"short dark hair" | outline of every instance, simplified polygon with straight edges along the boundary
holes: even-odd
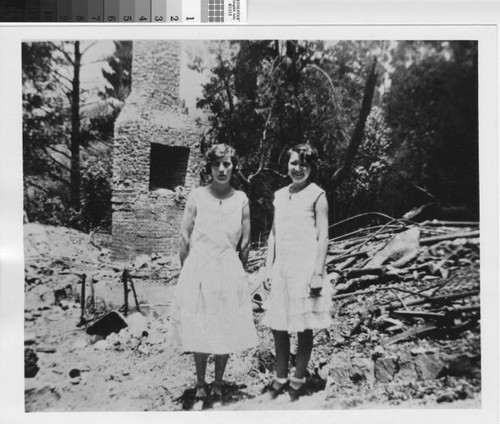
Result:
[[[234,148],[226,144],[220,143],[221,144],[216,144],[209,148],[206,154],[206,158],[205,169],[208,175],[212,174],[211,173],[211,168],[214,162],[218,159],[229,153],[233,167],[233,172],[237,169],[239,161]]]
[[[319,157],[316,149],[310,145],[305,143],[301,143],[294,146],[289,149],[287,153],[288,162],[293,152],[295,152],[298,154],[300,162],[305,163],[311,167],[311,175],[310,177],[313,182],[317,175],[319,161]]]

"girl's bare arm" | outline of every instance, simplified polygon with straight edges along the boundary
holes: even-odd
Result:
[[[315,265],[314,269],[314,273],[318,275],[322,275],[324,270],[328,247],[328,205],[325,194],[321,194],[315,204],[316,231],[317,235],[318,247]]]
[[[275,258],[275,237],[274,239],[275,231],[275,224],[273,220],[272,228],[270,234],[269,233],[266,261],[265,284],[266,288],[270,290],[270,283],[272,266],[274,262]]]
[[[181,263],[181,266],[183,266],[185,261],[189,254],[190,244],[190,239],[193,228],[196,215],[196,207],[195,202],[191,194],[188,198],[184,212],[180,232],[180,250],[179,254]]]
[[[243,207],[242,220],[242,233],[240,246],[239,257],[243,267],[246,267],[247,262],[250,248],[250,211],[248,203]]]

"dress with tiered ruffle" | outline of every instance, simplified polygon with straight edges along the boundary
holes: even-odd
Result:
[[[237,248],[242,232],[242,212],[249,200],[242,191],[235,191],[231,197],[222,200],[214,197],[205,187],[195,189],[191,194],[196,206],[196,215],[192,233],[190,251],[179,276],[171,318],[174,339],[181,344],[184,351],[223,354],[240,351],[256,345],[257,337],[253,319],[249,290],[245,272],[238,255]]]
[[[266,303],[267,311],[262,323],[276,330],[282,330],[290,332],[299,332],[308,329],[315,329],[328,328],[331,322],[331,285],[327,282],[324,270],[322,295],[314,298],[309,296],[309,283],[314,272],[318,246],[315,222],[315,203],[324,191],[314,183],[310,184],[297,193],[291,194],[288,186],[276,192],[274,201],[275,213],[275,260],[272,267],[271,292]]]

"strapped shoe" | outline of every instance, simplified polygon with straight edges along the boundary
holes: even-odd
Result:
[[[286,392],[288,387],[289,387],[289,381],[287,380],[283,383],[280,382],[276,380],[274,380],[266,386],[263,391],[263,393],[269,393],[271,398],[271,399],[275,399],[280,395]]]
[[[307,393],[306,382],[306,378],[300,379],[293,377],[290,378],[290,383],[287,390],[290,397],[291,401],[295,401],[297,400],[302,396],[306,395]],[[297,387],[295,387],[291,386],[293,385]]]
[[[208,396],[208,384],[205,382],[201,382],[203,383],[198,383],[196,384],[196,388],[195,399],[198,400],[205,400]]]

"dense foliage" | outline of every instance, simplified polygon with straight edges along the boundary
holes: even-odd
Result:
[[[401,206],[408,208],[415,206],[415,200],[420,204],[433,201],[446,205],[466,207],[471,215],[478,216],[479,194],[479,159],[478,155],[477,50],[475,44],[463,42],[454,44],[454,60],[444,60],[438,56],[431,56],[407,68],[403,68],[394,73],[392,87],[385,99],[386,116],[393,133],[393,140],[392,156],[394,161],[390,177],[404,182],[406,187],[393,194],[398,195],[400,206],[398,212],[404,212]],[[416,186],[425,188],[425,193],[421,190],[415,190]]]
[[[110,230],[111,200],[111,144],[114,122],[130,90],[131,42],[116,42],[114,46],[100,42],[67,41],[55,43],[51,42],[22,43],[23,69],[23,149],[25,200],[25,210],[29,220],[58,225],[66,225],[87,231],[94,228]]]
[[[205,111],[208,121],[201,148],[219,141],[234,145],[241,157],[241,167],[236,182],[250,197],[254,240],[269,230],[272,218],[273,192],[288,183],[286,172],[286,150],[296,143],[307,142],[319,149],[320,163],[317,181],[327,192],[332,223],[366,212],[382,212],[397,218],[413,208],[431,202],[439,208],[454,208],[470,219],[477,219],[479,206],[477,42],[467,41],[337,41],[248,40],[209,42],[209,52],[203,57],[194,57],[190,66],[208,76],[197,106]],[[111,145],[114,121],[131,89],[132,42],[117,42],[104,60],[95,60],[91,53],[100,43],[23,43],[23,143],[25,186],[25,209],[29,219],[46,223],[70,225],[85,230],[110,228],[111,210]],[[372,102],[363,106],[371,77],[377,77]],[[95,61],[100,63],[93,79],[85,83],[86,67]],[[359,143],[354,143],[357,129],[363,132]],[[353,227],[370,223],[357,220],[351,223]]]
[[[326,191],[330,202],[331,221],[335,222],[363,212],[383,212],[398,218],[413,207],[432,201],[440,205],[465,206],[472,217],[477,211],[478,197],[477,74],[477,46],[474,42],[289,41],[240,41],[211,43],[213,63],[198,106],[209,113],[208,143],[224,142],[235,146],[242,158],[240,186],[248,192],[251,202],[254,237],[270,228],[273,192],[288,183],[286,176],[286,150],[296,143],[307,142],[319,149],[321,160],[318,182]],[[352,146],[353,135],[360,118],[364,90],[368,85],[370,67],[376,59],[378,80],[373,107],[364,127],[362,144]],[[339,180],[334,177],[346,163],[349,167]],[[355,154],[353,162],[346,161],[349,148]],[[199,60],[195,66],[203,71]]]

